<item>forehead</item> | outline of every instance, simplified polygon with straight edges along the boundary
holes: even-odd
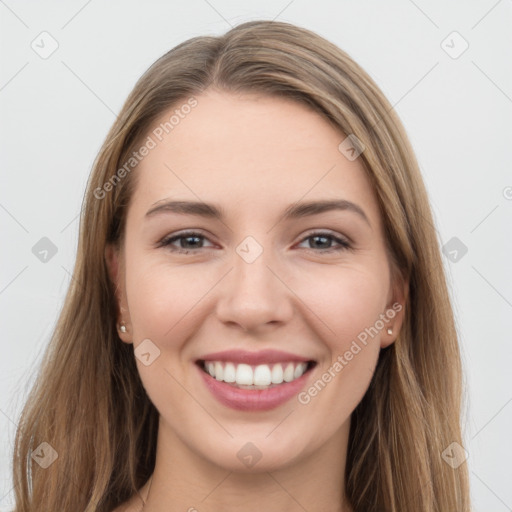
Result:
[[[360,158],[350,162],[337,148],[346,136],[320,115],[302,104],[287,99],[256,95],[239,95],[216,91],[208,91],[195,97],[195,106],[186,109],[187,99],[164,112],[147,133],[155,145],[142,160],[136,170],[138,177],[132,204],[142,215],[156,202],[166,199],[199,200],[221,204],[228,213],[240,214],[243,207],[263,217],[276,215],[292,203],[322,199],[344,199],[356,202],[362,206],[374,225],[379,225],[379,211],[367,176]]]

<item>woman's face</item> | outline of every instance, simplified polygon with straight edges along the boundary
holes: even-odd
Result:
[[[167,111],[153,127],[137,169],[137,185],[128,210],[124,245],[119,255],[109,248],[107,257],[120,292],[121,320],[127,324],[127,333],[119,333],[123,341],[134,344],[137,365],[144,387],[160,414],[160,435],[167,445],[232,471],[267,470],[290,466],[328,447],[337,451],[347,438],[351,414],[367,390],[381,349],[395,340],[402,318],[403,295],[392,289],[380,213],[361,161],[350,151],[341,152],[339,145],[346,138],[318,114],[290,100],[208,91]],[[329,201],[340,202],[337,209],[314,206]],[[248,390],[251,382],[262,387]]]

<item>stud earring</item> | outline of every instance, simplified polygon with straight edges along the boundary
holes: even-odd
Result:
[[[126,333],[127,331],[126,325],[123,323],[121,323],[119,327],[119,329],[122,333]]]
[[[391,330],[393,329],[389,328],[387,330],[387,334],[390,335],[391,335],[393,331]]]

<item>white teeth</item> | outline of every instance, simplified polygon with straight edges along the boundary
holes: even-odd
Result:
[[[263,385],[263,386],[271,384],[271,371],[268,365],[259,365],[255,368],[254,375],[254,385]]]
[[[238,364],[236,370],[236,374],[235,383],[242,385],[250,385],[254,384],[253,379],[253,372],[252,367],[246,364]]]
[[[236,368],[234,364],[232,363],[227,363],[224,368],[223,381],[229,383],[234,383],[236,380]]]
[[[281,364],[275,364],[273,367],[271,376],[271,380],[273,384],[281,384],[283,381],[283,369]]]
[[[294,371],[294,379],[296,379],[300,377],[305,371],[307,366],[307,363],[302,363],[298,365],[297,366]]]
[[[294,367],[293,363],[289,363],[286,367],[285,371],[284,369],[283,380],[286,382],[290,382],[294,380]]]
[[[204,370],[217,380],[235,384],[239,386],[255,386],[263,389],[268,386],[281,384],[284,382],[290,382],[302,376],[306,370],[307,366],[306,362],[296,363],[291,362],[283,364],[279,363],[271,365],[263,364],[255,366],[251,366],[247,364],[236,364],[231,362],[209,361],[204,364]]]
[[[221,362],[215,362],[215,378],[218,380],[223,380],[223,367]]]

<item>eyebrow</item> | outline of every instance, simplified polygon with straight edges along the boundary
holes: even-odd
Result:
[[[347,211],[355,213],[361,218],[371,227],[370,221],[362,208],[353,202],[346,200],[320,200],[314,201],[295,203],[286,208],[281,220],[290,220],[307,217],[320,214],[331,211]],[[225,213],[222,208],[212,204],[202,202],[184,201],[173,201],[163,200],[156,202],[150,210],[146,213],[145,217],[149,218],[161,213],[171,213],[183,215],[193,215],[221,220],[225,220]]]

